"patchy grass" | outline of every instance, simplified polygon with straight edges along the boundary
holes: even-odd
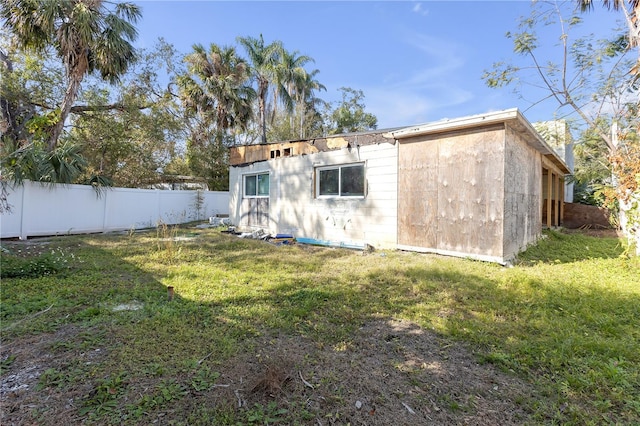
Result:
[[[513,397],[525,414],[517,423],[640,424],[640,259],[627,257],[619,240],[553,232],[521,256],[513,268],[466,260],[403,252],[359,252],[297,245],[276,247],[264,242],[239,239],[212,229],[160,228],[154,232],[127,235],[75,236],[49,239],[42,247],[57,256],[55,273],[39,267],[44,251],[24,256],[24,242],[3,243],[1,266],[13,265],[17,257],[29,274],[3,276],[1,322],[3,345],[1,362],[3,383],[26,362],[18,347],[40,347],[30,342],[53,341],[45,347],[50,365],[41,365],[37,381],[28,394],[15,390],[4,390],[30,402],[29,421],[47,424],[82,422],[99,424],[145,424],[160,419],[178,424],[288,424],[347,423],[346,412],[335,408],[348,405],[356,384],[325,370],[313,384],[289,373],[297,368],[268,362],[245,391],[258,390],[262,399],[238,407],[246,396],[229,390],[230,400],[209,401],[230,383],[219,383],[228,363],[249,354],[261,354],[282,335],[312,343],[313,348],[297,364],[314,365],[321,353],[356,354],[361,341],[356,338],[366,324],[385,318],[408,321],[443,338],[442,348],[463,342],[487,368],[496,368],[529,384],[538,397]],[[431,364],[412,364],[403,358],[384,367],[401,372],[413,390],[414,404],[425,403],[424,419],[447,412],[449,423],[472,418],[488,395],[458,395],[454,390],[438,393],[420,376]],[[392,358],[409,350],[394,333],[383,338]],[[312,407],[304,391],[328,389],[321,404],[332,408],[331,412]],[[67,395],[59,409],[42,402],[54,392]],[[301,392],[277,398],[295,379]],[[374,424],[382,409],[368,409],[368,421]],[[391,396],[382,393],[375,402],[381,408]],[[167,287],[174,287],[175,298],[169,302]]]

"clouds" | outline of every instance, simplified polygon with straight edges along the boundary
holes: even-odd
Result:
[[[413,12],[423,16],[427,16],[429,14],[429,10],[428,9],[424,9],[422,3],[420,2],[416,2],[413,7],[412,10]]]
[[[393,75],[385,79],[384,84],[363,87],[367,109],[378,117],[380,128],[392,127],[415,124],[436,120],[448,116],[458,116],[452,110],[473,100],[475,95],[465,87],[465,80],[462,76],[465,69],[465,58],[463,54],[463,47],[439,38],[416,32],[404,32],[402,42],[408,50],[404,52],[403,58],[388,58],[395,63]]]
[[[448,113],[452,108],[468,102],[473,98],[472,94],[466,90],[454,86],[434,87],[419,91],[413,90],[409,87],[396,90],[389,88],[369,88],[365,90],[367,110],[378,117],[378,128],[387,128],[405,126],[433,121],[446,117],[454,117],[462,114]]]

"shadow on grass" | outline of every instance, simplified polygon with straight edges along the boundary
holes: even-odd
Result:
[[[195,241],[171,252],[174,258],[159,257],[142,269],[132,259],[150,254],[149,246],[124,237],[98,239],[90,246],[79,240],[79,263],[65,276],[34,280],[8,280],[3,283],[3,303],[12,307],[3,311],[4,322],[32,318],[9,337],[9,350],[23,336],[35,336],[71,325],[86,332],[60,336],[69,340],[65,345],[43,347],[37,358],[41,372],[52,367],[66,379],[50,380],[63,391],[46,397],[64,407],[69,394],[93,408],[93,414],[102,420],[111,413],[125,413],[134,423],[148,412],[166,411],[167,404],[192,392],[193,382],[205,374],[203,366],[216,367],[231,357],[254,352],[265,335],[281,333],[304,337],[323,346],[349,345],[362,327],[381,318],[403,318],[442,335],[471,343],[485,361],[516,371],[533,381],[542,378],[561,398],[585,407],[595,400],[592,410],[605,411],[612,421],[640,420],[626,402],[640,399],[640,391],[632,385],[640,379],[638,341],[640,296],[599,285],[578,285],[551,278],[546,280],[505,268],[503,277],[493,278],[475,263],[462,260],[421,266],[419,259],[404,267],[388,266],[380,256],[363,257],[347,250],[315,249],[307,253],[300,247],[275,248],[263,243],[230,239]],[[121,375],[129,378],[117,386],[110,381],[103,401],[94,399],[105,382]],[[174,300],[168,301],[167,284],[178,283]],[[50,367],[45,355],[53,349],[58,364]],[[49,413],[50,419],[64,423],[61,412]],[[112,400],[121,405],[110,409],[103,404]],[[140,307],[116,311],[112,308],[125,305]],[[103,354],[87,362],[86,353]],[[134,408],[122,407],[126,395]],[[52,304],[46,315],[33,316]],[[579,418],[586,419],[593,413],[585,410]],[[362,270],[356,266],[368,262],[372,264]],[[592,276],[597,281],[606,271]],[[204,290],[207,298],[197,296]],[[21,366],[17,360],[11,369]]]

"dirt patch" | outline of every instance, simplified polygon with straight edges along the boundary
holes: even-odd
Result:
[[[235,358],[218,368],[222,374],[218,381],[222,385],[201,399],[197,404],[226,405],[238,410],[259,406],[266,407],[272,402],[295,418],[307,418],[308,424],[395,425],[429,424],[434,425],[496,425],[522,424],[530,415],[526,407],[528,402],[537,397],[532,386],[487,364],[482,364],[462,345],[450,342],[410,322],[394,320],[379,320],[361,326],[351,342],[332,347],[321,347],[308,339],[288,336],[266,337],[260,342],[256,351]]]
[[[160,411],[155,411],[142,419],[144,423],[166,424],[185,421],[189,414],[198,410],[247,412],[271,406],[273,412],[267,413],[287,425],[292,418],[305,425],[412,425],[419,424],[442,425],[499,425],[521,424],[532,415],[527,410],[528,402],[538,396],[531,385],[488,364],[481,364],[465,346],[447,340],[408,321],[381,319],[361,325],[350,341],[331,346],[323,345],[301,336],[262,336],[252,343],[253,348],[221,364],[209,359],[203,362],[220,374],[213,387],[201,392],[190,389],[185,396]],[[86,418],[78,414],[82,398],[91,393],[91,380],[69,383],[54,375],[46,380],[62,380],[41,390],[38,386],[47,370],[64,371],[103,361],[107,354],[104,349],[82,344],[90,333],[69,325],[54,333],[18,339],[1,348],[2,361],[9,353],[16,358],[1,378],[0,394],[2,401],[0,423],[6,425],[43,424],[81,424]],[[133,402],[133,396],[153,387],[154,383],[129,383],[129,403]]]
[[[97,334],[95,330],[83,330],[75,326],[70,325],[62,327],[54,333],[48,333],[16,339],[8,343],[4,342],[0,345],[0,360],[3,364],[3,370],[0,379],[0,425],[56,424],[73,423],[78,420],[77,412],[77,402],[90,390],[90,383],[67,383],[70,377],[61,372],[88,367],[92,364],[100,363],[107,355],[105,349],[84,344]],[[40,388],[39,383],[47,383],[46,387]]]

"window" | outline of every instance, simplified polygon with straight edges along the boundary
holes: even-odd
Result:
[[[351,165],[323,167],[316,169],[316,194],[320,197],[363,197],[365,194],[365,181],[364,164],[351,164]]]
[[[264,174],[246,175],[244,177],[244,197],[269,197],[269,173],[262,173]]]

